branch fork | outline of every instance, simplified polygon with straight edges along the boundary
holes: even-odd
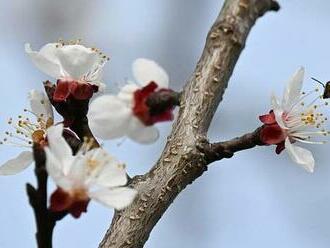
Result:
[[[222,10],[209,33],[203,53],[193,74],[185,86],[181,96],[181,104],[179,113],[160,159],[149,172],[144,175],[133,178],[129,185],[139,191],[139,195],[129,207],[120,212],[116,212],[110,227],[99,246],[101,248],[142,248],[147,240],[153,228],[166,210],[181,191],[189,184],[202,175],[210,162],[231,156],[237,151],[248,149],[260,144],[258,137],[259,129],[252,133],[230,141],[211,144],[206,141],[206,134],[213,116],[222,98],[235,65],[243,48],[250,30],[257,19],[268,11],[278,10],[279,6],[274,0],[226,0]]]

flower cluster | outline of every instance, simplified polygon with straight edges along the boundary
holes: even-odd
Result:
[[[38,51],[32,51],[30,44],[25,44],[25,50],[37,68],[49,76],[53,77],[56,81],[55,86],[49,81],[45,84],[46,94],[33,90],[29,93],[30,109],[23,110],[31,116],[26,117],[21,114],[15,121],[12,117],[8,122],[15,130],[5,132],[5,137],[0,144],[9,144],[27,149],[14,158],[9,160],[0,167],[0,175],[11,175],[19,172],[26,168],[35,160],[37,166],[43,166],[58,187],[50,196],[49,211],[70,213],[73,217],[77,218],[86,211],[90,200],[94,200],[106,206],[120,210],[128,206],[139,192],[127,186],[127,177],[125,165],[110,155],[101,147],[95,147],[96,141],[92,138],[82,137],[75,133],[71,125],[76,118],[84,118],[88,115],[90,129],[96,137],[104,139],[118,138],[125,135],[140,143],[150,143],[156,141],[159,135],[154,125],[159,122],[173,120],[174,105],[170,103],[155,108],[149,104],[151,98],[157,100],[158,95],[170,94],[174,91],[169,89],[169,79],[167,73],[156,62],[146,59],[137,59],[133,64],[133,73],[136,79],[136,83],[130,82],[119,91],[118,95],[105,95],[98,97],[88,106],[93,94],[105,88],[101,78],[103,66],[110,59],[98,49],[85,47],[78,41],[66,42],[48,43]],[[52,104],[65,120],[55,123]],[[72,139],[80,145],[79,149],[71,143]]]
[[[10,175],[18,173],[30,165],[34,160],[39,164],[36,149],[44,155],[47,160],[42,164],[58,188],[50,196],[49,211],[69,213],[76,218],[86,211],[90,200],[94,200],[106,206],[120,210],[130,205],[139,192],[127,186],[127,176],[124,164],[110,155],[101,147],[95,147],[94,136],[104,140],[120,138],[125,136],[139,143],[146,144],[156,141],[160,135],[155,123],[173,120],[173,111],[179,100],[169,101],[175,92],[169,88],[169,77],[164,69],[152,60],[141,58],[134,61],[132,68],[135,81],[130,81],[119,90],[118,94],[105,94],[96,98],[89,102],[95,93],[106,88],[101,79],[103,67],[109,58],[98,49],[85,47],[77,41],[66,43],[62,41],[47,44],[38,51],[33,51],[28,43],[24,49],[35,65],[42,71],[56,80],[56,84],[46,88],[47,95],[33,89],[29,94],[30,108],[23,110],[31,116],[27,117],[21,115],[16,119],[11,118],[8,122],[15,130],[5,132],[6,136],[0,143],[13,145],[28,149],[20,153],[17,157],[6,162],[0,168],[0,175]],[[316,137],[328,136],[329,132],[323,126],[327,119],[319,109],[329,104],[316,90],[307,93],[301,92],[304,73],[304,69],[300,68],[293,76],[286,87],[281,102],[273,94],[271,102],[272,106],[270,113],[258,117],[263,124],[260,133],[260,140],[267,145],[276,145],[276,153],[279,154],[285,149],[293,160],[312,173],[314,169],[314,158],[310,151],[297,145],[298,142],[302,143],[323,144],[324,140],[315,140]],[[83,131],[76,134],[72,124],[77,116],[87,125],[88,138],[82,136]],[[52,104],[64,119],[61,123],[55,123]],[[79,150],[70,143],[70,137],[79,142]]]
[[[109,58],[98,49],[94,48],[88,48],[82,45],[79,45],[79,40],[75,42],[65,43],[64,42],[52,43],[47,44],[41,48],[39,52],[37,52],[32,50],[30,44],[25,44],[25,51],[30,57],[32,61],[41,71],[57,80],[57,84],[53,99],[54,101],[58,102],[65,101],[71,97],[80,100],[90,99],[94,93],[100,90],[104,89],[105,85],[101,82],[102,70]]]
[[[285,149],[294,162],[300,165],[309,172],[313,172],[315,162],[312,153],[308,150],[297,145],[296,142],[312,144],[325,144],[324,140],[315,139],[317,138],[329,135],[329,131],[325,129],[324,125],[327,119],[321,111],[322,107],[327,106],[328,102],[322,98],[322,94],[320,94],[318,88],[309,92],[302,92],[302,88],[304,73],[304,68],[299,68],[289,81],[285,89],[281,103],[273,93],[271,99],[272,109],[268,114],[260,116],[260,120],[264,125],[261,131],[261,139],[263,143],[271,145],[276,145],[276,153],[279,154]]]

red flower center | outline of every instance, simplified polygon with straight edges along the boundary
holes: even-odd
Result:
[[[77,100],[84,100],[89,99],[94,95],[92,94],[98,91],[98,86],[83,82],[81,82],[71,79],[58,79],[57,83],[53,97],[54,102],[61,102],[65,101],[70,97],[71,97]]]
[[[87,207],[90,200],[90,199],[87,195],[85,190],[84,189],[78,190],[76,190],[72,192],[67,192],[60,188],[56,188],[58,189],[52,193],[50,200],[50,210],[54,212],[68,211],[74,218],[79,218],[83,212],[87,212]]]
[[[166,89],[158,89],[158,85],[153,81],[144,87],[135,91],[134,94],[134,99],[133,114],[143,122],[147,126],[153,125],[158,122],[169,121],[173,120],[173,114],[174,106],[170,105],[164,109],[160,111],[155,111],[148,106],[147,102],[148,98],[153,94],[158,93],[170,92],[172,90]]]
[[[287,136],[287,133],[280,127],[276,121],[275,116],[273,110],[271,110],[268,114],[260,116],[259,117],[260,121],[264,124],[260,133],[260,137],[262,142],[265,144],[272,145],[276,145],[276,153],[279,154],[285,149],[285,140]]]

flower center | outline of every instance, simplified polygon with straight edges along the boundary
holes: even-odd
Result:
[[[306,114],[301,114],[304,116],[300,119],[307,125],[315,125],[317,118],[316,119],[313,113],[312,113],[305,115]]]
[[[328,118],[324,116],[324,114],[319,110],[323,107],[328,106],[328,102],[322,98],[322,96],[318,94],[317,96],[308,101],[306,100],[313,94],[319,91],[317,88],[307,93],[302,92],[301,96],[292,106],[290,111],[286,115],[287,118],[283,118],[285,123],[288,128],[288,135],[294,140],[306,143],[320,144],[324,144],[326,141],[316,141],[311,139],[320,136],[325,136],[329,135],[329,131],[328,131],[323,127]],[[321,100],[321,103],[317,103],[317,102]]]
[[[88,159],[87,162],[88,170],[93,171],[99,167],[100,166],[100,162],[98,160],[94,159]]]
[[[51,117],[46,118],[43,114],[39,115],[39,116],[31,111],[24,108],[24,112],[28,112],[32,114],[36,119],[35,121],[31,121],[30,118],[19,115],[17,121],[15,121],[11,117],[7,123],[14,128],[14,132],[6,131],[5,133],[5,137],[0,143],[1,144],[7,144],[16,146],[21,147],[32,147],[32,143],[36,143],[42,146],[45,142],[46,134],[46,129],[55,123]]]

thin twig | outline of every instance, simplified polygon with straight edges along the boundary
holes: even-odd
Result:
[[[48,209],[48,203],[47,205],[48,197],[47,187],[48,175],[45,166],[46,162],[46,158],[45,153],[43,147],[38,144],[33,144],[33,152],[35,163],[35,170],[34,170],[37,182],[37,186],[35,187],[28,183],[26,186],[26,188],[29,199],[30,204],[33,209],[35,217],[36,223],[36,237],[38,248],[52,248],[52,238],[54,229],[57,221],[59,221],[65,217],[68,213],[66,211],[58,212],[53,212]],[[63,135],[68,143],[71,147],[74,153],[77,151],[81,143],[81,142],[74,137],[64,133]]]
[[[244,150],[253,148],[256,146],[260,146],[265,145],[260,138],[260,132],[263,127],[258,127],[254,132],[248,133],[230,140],[221,142],[214,143],[210,143],[205,139],[201,141],[197,144],[197,149],[205,154],[204,158],[208,164],[225,158],[231,158],[234,154],[236,152]]]
[[[35,215],[36,223],[37,228],[36,237],[38,248],[52,248],[52,241],[53,231],[57,221],[65,217],[66,212],[58,213],[55,214],[49,211],[47,205],[47,183],[48,175],[45,166],[46,159],[44,149],[40,146],[36,144],[33,146],[33,150],[35,161],[35,173],[37,180],[37,186],[36,188],[29,184],[26,185],[26,188],[29,199],[30,204],[32,207]]]

